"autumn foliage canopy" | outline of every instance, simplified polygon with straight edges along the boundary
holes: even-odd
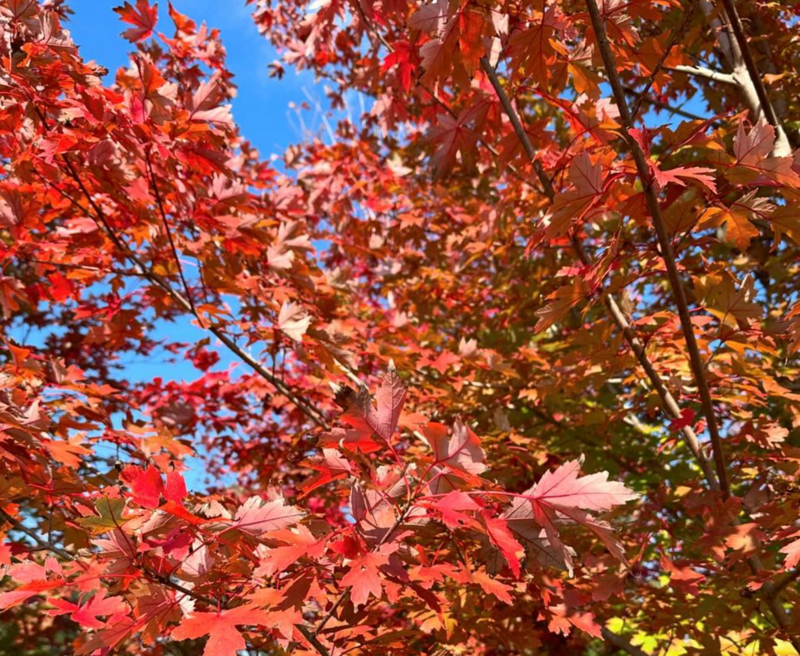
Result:
[[[132,0],[116,8],[130,51],[129,65],[113,73],[83,58],[68,32],[71,9],[63,0],[0,0],[0,654],[266,655],[736,654],[800,655],[800,153],[799,3],[746,0],[247,0],[254,22],[282,57],[269,68],[276,81],[296,69],[312,71],[325,91],[325,127],[271,162],[240,134],[229,107],[236,90],[220,34],[163,2]],[[126,376],[130,359],[182,362],[179,375]]]

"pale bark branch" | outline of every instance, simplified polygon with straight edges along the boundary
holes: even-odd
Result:
[[[779,120],[767,94],[751,52],[739,18],[732,0],[723,0],[722,5],[728,15],[722,14],[729,22],[723,23],[715,6],[708,0],[700,0],[700,5],[714,33],[724,62],[730,68],[730,72],[735,80],[739,90],[739,95],[748,109],[753,120],[757,120],[764,115],[776,130],[776,138],[772,154],[776,156],[791,156],[792,149],[784,128]]]
[[[680,65],[673,67],[667,67],[666,70],[682,73],[697,77],[700,77],[719,82],[732,85],[738,85],[737,79],[733,75],[702,67]]]
[[[738,45],[744,67],[754,88],[760,104],[760,108],[768,122],[776,129],[775,155],[787,155],[791,153],[791,148],[781,123],[770,100],[754,58],[733,0],[721,0],[727,14],[734,37]],[[788,148],[788,152],[777,152],[779,146]]]

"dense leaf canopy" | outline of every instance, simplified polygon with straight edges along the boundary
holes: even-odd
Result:
[[[68,33],[70,8],[64,0],[0,0],[0,654],[268,655],[421,654],[800,654],[800,390],[797,383],[800,340],[800,157],[794,154],[800,123],[798,4],[738,0],[433,0],[247,0],[256,24],[282,55],[269,69],[276,79],[292,68],[311,70],[327,89],[325,127],[271,163],[240,134],[229,108],[236,89],[219,32],[167,7],[140,0],[116,8],[131,50],[129,65],[113,73],[84,60]],[[131,357],[185,362],[189,376],[128,381],[125,364]]]

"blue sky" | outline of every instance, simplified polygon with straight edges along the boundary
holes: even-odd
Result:
[[[228,64],[238,88],[238,95],[233,102],[233,115],[244,136],[258,148],[263,158],[282,154],[288,146],[303,139],[295,107],[311,96],[325,104],[322,85],[316,82],[310,73],[297,73],[289,66],[282,80],[268,77],[268,66],[278,55],[266,38],[259,34],[244,0],[172,0],[175,8],[198,23],[204,22],[210,27],[219,29],[228,55]],[[120,36],[129,26],[120,21],[113,8],[122,4],[123,0],[70,0],[69,5],[74,11],[68,26],[85,59],[94,60],[111,71],[110,78],[119,67],[128,65],[128,54],[134,47]],[[148,380],[156,376],[175,379],[194,379],[198,373],[190,364],[180,359],[172,363],[157,355],[146,359],[135,357],[125,360],[125,374],[132,381]],[[203,331],[192,326],[188,316],[173,324],[163,324],[155,338],[179,335],[182,342],[195,341],[205,336]],[[167,13],[167,0],[160,0],[158,29],[171,36],[174,27]],[[303,119],[306,126],[316,131],[321,129],[320,117],[311,112],[304,112]],[[682,120],[662,113],[657,117],[650,111],[647,117],[649,125]],[[235,360],[222,348],[220,368]],[[687,109],[705,114],[701,103],[689,101]],[[188,276],[192,277],[192,262],[184,260]],[[44,335],[30,335],[30,344],[39,341]]]
[[[234,73],[239,95],[233,102],[235,119],[245,137],[258,147],[263,157],[282,153],[290,144],[302,138],[296,121],[288,118],[290,102],[299,104],[306,99],[304,92],[312,93],[322,101],[324,95],[311,74],[296,74],[290,67],[281,81],[268,77],[268,64],[278,57],[266,38],[259,34],[244,0],[173,0],[174,8],[198,22],[220,29],[223,43],[227,50],[229,67]],[[123,4],[123,0],[70,0],[69,5],[74,11],[68,27],[84,58],[95,61],[113,72],[119,67],[127,65],[127,54],[133,47],[119,35],[129,26],[122,23],[112,9]],[[159,4],[159,22],[156,29],[170,36],[174,29],[167,13],[167,0],[160,0]]]

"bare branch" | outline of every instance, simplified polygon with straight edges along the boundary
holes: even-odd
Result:
[[[666,67],[665,70],[673,71],[707,79],[718,82],[731,85],[738,85],[737,79],[733,75],[713,70],[708,68],[692,66],[679,65],[674,67]]]

